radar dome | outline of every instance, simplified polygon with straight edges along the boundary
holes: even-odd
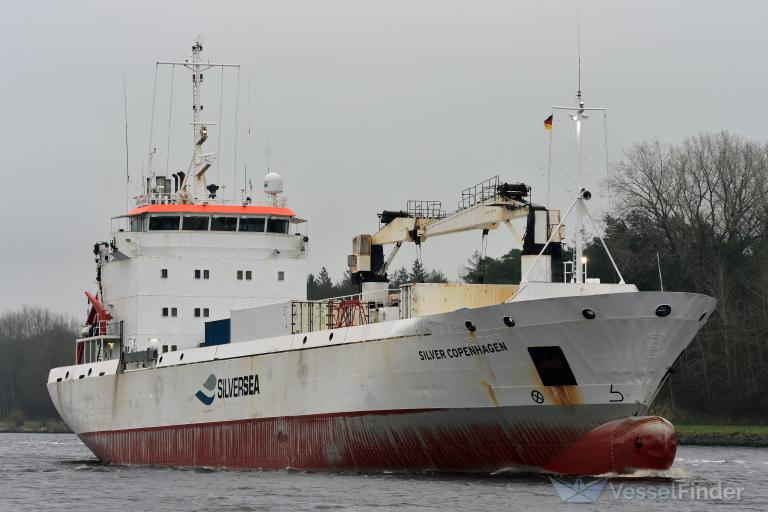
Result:
[[[269,172],[264,178],[264,192],[268,194],[278,194],[283,192],[283,179],[278,173],[274,172]]]

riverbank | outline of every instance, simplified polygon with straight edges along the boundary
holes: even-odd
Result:
[[[679,445],[715,446],[737,446],[760,447],[768,447],[768,426],[715,425],[675,425]]]
[[[0,421],[0,433],[71,433],[71,431],[63,421],[59,420],[50,420],[46,421],[26,421],[19,423],[10,423]]]

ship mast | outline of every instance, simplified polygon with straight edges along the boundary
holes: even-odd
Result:
[[[584,216],[586,205],[583,203],[590,198],[590,193],[584,188],[583,165],[583,152],[581,126],[582,121],[589,117],[584,113],[584,101],[581,95],[580,84],[577,93],[578,109],[570,116],[575,124],[577,144],[577,167],[579,179],[579,190],[575,213],[576,217],[575,236],[576,261],[575,262],[575,283],[582,283],[584,278],[583,242],[584,234]]]
[[[192,71],[192,98],[193,102],[192,111],[193,153],[188,170],[180,184],[177,201],[183,203],[205,201],[209,192],[206,173],[216,160],[217,155],[214,151],[206,154],[203,150],[203,145],[208,138],[208,126],[217,126],[217,123],[202,121],[201,116],[204,109],[201,94],[204,72],[214,67],[225,68],[239,68],[238,64],[215,64],[208,62],[203,62],[201,55],[203,48],[203,37],[198,35],[191,49],[190,57],[183,62],[157,62],[158,65],[182,66]],[[210,196],[215,197],[215,191],[210,191]],[[190,188],[190,175],[193,180]]]

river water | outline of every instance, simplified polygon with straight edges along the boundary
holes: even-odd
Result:
[[[620,479],[566,479],[555,487],[548,476],[509,474],[481,476],[383,473],[369,474],[310,473],[294,471],[250,472],[107,466],[98,462],[76,436],[68,434],[0,434],[0,511],[39,510],[86,511],[251,511],[274,510],[302,511],[349,510],[406,511],[411,510],[466,511],[527,510],[533,512],[556,510],[580,511],[637,510],[701,510],[768,511],[768,448],[680,446],[674,466],[667,472]]]

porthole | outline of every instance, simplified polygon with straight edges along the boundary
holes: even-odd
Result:
[[[89,368],[88,372],[88,376],[90,376],[92,373],[92,368]]]
[[[184,356],[183,352],[182,354],[181,354],[179,359],[182,360],[183,360]]]
[[[476,326],[473,322],[468,320],[468,321],[465,322],[465,327],[471,332],[477,331],[476,330]]]
[[[308,338],[309,337],[305,336],[304,335],[302,343],[305,344],[306,344]]]
[[[587,319],[592,319],[596,318],[596,313],[591,309],[587,308],[582,311],[582,315]]]
[[[63,381],[62,380],[62,379],[60,376],[58,379],[57,377],[57,382]]]
[[[699,321],[701,321],[706,317],[707,313],[708,312],[704,312],[699,318]]]
[[[329,341],[333,339],[333,337],[334,333],[332,331],[329,335]]]
[[[508,316],[507,316],[503,318],[503,320],[504,324],[509,327],[513,327],[515,326],[515,322],[514,319]]]
[[[657,307],[655,311],[655,314],[660,317],[665,317],[669,315],[670,315],[672,310],[670,306],[666,304],[662,304]]]
[[[100,371],[99,376],[104,376],[105,374],[105,372],[101,372]]]
[[[163,359],[163,355],[162,357],[161,355],[158,361],[160,363],[162,363]]]
[[[65,378],[68,378],[69,376],[69,371],[67,371],[65,375]]]

